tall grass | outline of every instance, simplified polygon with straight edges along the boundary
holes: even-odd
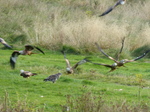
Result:
[[[14,42],[13,40],[16,39],[22,35],[26,39],[23,39],[24,43],[37,44],[44,47],[52,50],[56,50],[60,49],[64,45],[70,46],[83,51],[88,52],[95,51],[94,41],[100,43],[103,48],[120,48],[121,38],[126,37],[126,41],[125,46],[126,49],[131,51],[150,43],[150,38],[149,40],[150,34],[149,20],[150,14],[149,15],[150,6],[149,8],[150,1],[147,0],[143,1],[134,1],[136,0],[128,1],[124,6],[119,6],[106,16],[99,18],[98,15],[100,14],[113,4],[114,4],[114,1],[104,0],[100,1],[96,0],[83,1],[79,0],[34,0],[0,0],[0,13],[3,15],[0,17],[1,23],[1,31],[0,35],[4,38],[12,42],[20,44],[20,40]]]

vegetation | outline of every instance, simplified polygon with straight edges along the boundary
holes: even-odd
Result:
[[[117,1],[103,0],[0,0],[0,11],[1,15],[0,20],[0,36],[6,40],[9,44],[13,46],[13,50],[1,49],[0,62],[0,89],[1,87],[0,96],[0,112],[59,112],[63,111],[78,112],[108,112],[106,111],[113,112],[148,112],[150,109],[150,84],[149,65],[150,67],[149,59],[150,55],[138,61],[126,64],[126,67],[119,67],[115,72],[108,73],[109,69],[103,66],[95,65],[88,63],[83,64],[76,70],[75,74],[67,75],[65,71],[65,60],[59,50],[64,49],[67,51],[67,58],[74,64],[88,55],[93,62],[112,64],[113,62],[101,54],[93,43],[98,42],[105,51],[112,56],[115,56],[121,46],[121,39],[126,36],[124,48],[121,57],[122,58],[127,58],[131,59],[140,55],[150,48],[150,28],[149,23],[150,13],[149,0],[129,0],[124,6],[119,6],[106,16],[100,18],[97,16]],[[45,51],[45,55],[41,54],[37,54],[30,56],[19,56],[16,66],[16,69],[12,70],[9,63],[10,54],[15,50],[22,50],[25,44],[30,44],[38,46]],[[43,79],[51,75],[59,72],[63,74],[56,83],[48,82],[44,82]],[[20,69],[37,73],[38,75],[27,79],[20,76]],[[4,46],[0,45],[0,49]]]

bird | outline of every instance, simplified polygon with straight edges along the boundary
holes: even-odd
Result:
[[[11,68],[14,69],[15,67],[16,62],[19,55],[27,55],[38,54],[36,53],[31,52],[35,49],[36,49],[42,53],[45,54],[40,48],[30,45],[25,45],[25,49],[21,51],[13,51],[12,55],[11,53],[10,62]]]
[[[87,62],[89,60],[87,59],[91,57],[87,57],[83,59],[78,62],[73,66],[71,66],[69,61],[66,57],[66,55],[64,51],[61,51],[64,56],[64,58],[66,62],[67,68],[66,66],[66,71],[69,75],[70,74],[74,73],[74,71],[78,66]]]
[[[56,73],[58,74],[51,75],[42,81],[52,81],[53,83],[57,82],[55,81],[58,80],[62,74],[63,73]]]
[[[113,63],[112,65],[99,63],[95,63],[91,61],[88,60],[88,62],[93,63],[91,64],[101,65],[112,69],[108,72],[111,72],[117,69],[117,63]]]
[[[1,43],[6,47],[11,49],[12,47],[9,45],[7,43],[3,38],[0,38],[0,43]]]
[[[20,70],[21,74],[20,72],[20,76],[21,76],[25,78],[29,78],[31,76],[37,75],[37,73],[32,73],[28,71]]]
[[[100,15],[99,16],[99,17],[104,16],[109,13],[116,7],[119,5],[121,5],[125,4],[126,0],[118,0],[115,5],[111,7],[104,12]]]
[[[121,66],[125,67],[124,64],[129,62],[133,62],[138,60],[146,56],[150,51],[150,50],[147,50],[146,52],[139,56],[135,58],[130,60],[126,59],[121,59],[123,60],[119,61],[106,54],[97,43],[95,43],[98,48],[102,54],[103,54],[110,59],[114,61],[117,65],[117,67],[121,67]],[[120,51],[121,54],[123,47],[123,43]],[[119,53],[119,55],[120,55],[120,54]]]

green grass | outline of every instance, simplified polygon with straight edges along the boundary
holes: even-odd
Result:
[[[150,105],[150,80],[149,69],[150,63],[145,63],[146,59],[142,59],[138,61],[126,64],[126,68],[122,67],[115,71],[108,74],[109,68],[104,67],[96,65],[92,65],[91,63],[87,63],[80,66],[76,73],[68,76],[65,72],[65,68],[66,64],[61,53],[47,50],[45,50],[46,54],[45,55],[41,54],[37,54],[30,56],[19,56],[18,61],[17,59],[16,69],[12,70],[9,64],[9,59],[11,54],[14,50],[1,50],[0,61],[0,89],[1,87],[0,96],[1,96],[0,100],[4,101],[5,93],[9,94],[8,95],[12,105],[16,102],[28,102],[27,105],[33,104],[32,105],[33,112],[36,109],[41,109],[46,112],[52,112],[61,111],[61,106],[66,104],[68,94],[69,95],[76,98],[80,96],[89,92],[97,96],[102,94],[102,96],[107,102],[112,101],[115,103],[117,101],[126,100],[126,102],[132,105],[132,101],[137,103],[141,101]],[[45,82],[42,80],[50,75],[58,73],[59,71],[63,74],[60,78],[56,83],[49,82]],[[67,54],[68,60],[70,58],[71,64],[74,64],[88,55],[79,55]],[[28,78],[24,78],[19,75],[21,69],[37,73],[39,75]],[[93,61],[105,63],[112,64],[112,61],[106,58],[100,58],[99,56],[89,55]],[[138,81],[138,75],[143,76],[140,78],[143,82]],[[140,91],[139,88],[143,88]],[[141,92],[139,97],[139,91]]]

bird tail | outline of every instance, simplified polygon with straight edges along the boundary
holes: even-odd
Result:
[[[37,75],[37,73],[32,73],[32,76]]]

